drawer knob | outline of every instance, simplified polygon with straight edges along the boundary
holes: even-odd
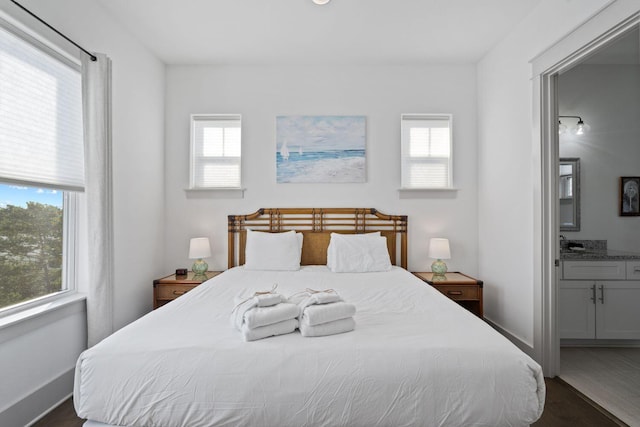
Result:
[[[462,291],[454,291],[451,290],[447,291],[448,296],[449,295],[458,296],[463,294]]]
[[[173,293],[173,295],[177,295],[178,296],[182,295],[188,292],[189,291],[182,291],[174,290]]]

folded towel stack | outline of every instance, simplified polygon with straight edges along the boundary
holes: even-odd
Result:
[[[287,302],[286,298],[279,294],[273,292],[274,288],[269,292],[256,292],[253,296],[246,298],[239,297],[240,302],[236,306],[232,312],[231,319],[232,326],[241,331],[244,341],[252,341],[272,336],[285,334],[294,332],[298,325],[298,321],[299,309],[297,305]]]
[[[308,289],[305,292],[291,297],[290,300],[297,303],[300,311],[299,327],[301,334],[306,337],[313,337],[337,334],[351,331],[355,329],[355,321],[353,317],[356,311],[355,305],[344,302],[340,296],[334,290],[316,291]]]

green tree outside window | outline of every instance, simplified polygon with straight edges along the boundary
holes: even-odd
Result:
[[[63,212],[61,208],[36,202],[27,202],[26,207],[8,205],[0,208],[0,308],[15,304],[60,291],[62,287],[62,258]]]

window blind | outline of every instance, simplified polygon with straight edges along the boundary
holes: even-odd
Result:
[[[42,50],[5,28],[0,24],[0,179],[10,182],[75,191],[84,190],[84,150],[83,146],[81,73],[75,68]]]
[[[413,114],[403,114],[401,118],[401,141],[402,173],[401,182],[402,188],[414,189],[425,188],[448,188],[452,187],[451,124],[451,115]]]
[[[192,115],[191,146],[191,179],[190,188],[195,189],[218,188],[241,188],[241,115]]]

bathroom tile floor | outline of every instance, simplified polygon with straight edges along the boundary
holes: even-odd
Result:
[[[640,427],[640,348],[584,347],[562,347],[561,352],[561,365],[559,377],[595,402],[632,427]]]

